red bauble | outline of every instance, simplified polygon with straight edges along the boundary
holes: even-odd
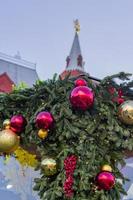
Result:
[[[92,106],[94,102],[94,95],[93,91],[89,88],[85,86],[79,86],[75,88],[74,88],[71,93],[70,97],[70,101],[73,107],[73,108],[82,110],[83,111],[87,110],[88,108],[92,107]]]
[[[85,80],[81,78],[78,79],[74,82],[76,87],[81,86],[87,86],[87,84],[86,80]]]
[[[119,89],[118,90],[118,96],[121,97],[123,96],[123,92],[121,88]]]
[[[123,103],[125,100],[124,98],[120,97],[118,97],[117,102],[119,105]]]
[[[116,91],[116,89],[112,86],[111,85],[108,89],[109,92],[112,96]]]
[[[54,119],[51,113],[49,112],[43,111],[39,113],[36,118],[36,124],[39,129],[46,129],[44,130],[51,129],[53,127],[54,123]]]
[[[103,171],[104,172],[100,172],[97,176],[96,179],[96,183],[99,188],[105,190],[109,190],[114,186],[115,182],[115,177],[111,172]]]
[[[115,97],[111,99],[113,100],[111,101],[115,102],[120,105],[121,104],[125,101],[125,99],[121,97]]]
[[[19,114],[20,115],[16,115],[11,118],[10,122],[10,126],[11,130],[17,133],[21,133],[24,129],[27,123],[25,118],[21,115]]]

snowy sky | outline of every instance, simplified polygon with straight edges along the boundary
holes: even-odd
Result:
[[[121,71],[129,72],[133,73],[133,5],[133,0],[109,0],[111,1],[103,0],[27,0],[20,1],[16,0],[0,0],[0,51],[13,56],[19,50],[24,59],[37,63],[37,71],[41,79],[46,79],[51,77],[55,72],[60,73],[64,70],[66,57],[69,53],[72,43],[74,37],[73,20],[78,18],[81,24],[80,42],[83,56],[85,61],[85,69],[93,76],[101,78],[101,77]]]

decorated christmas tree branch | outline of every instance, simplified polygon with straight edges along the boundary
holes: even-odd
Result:
[[[107,77],[98,84],[96,84],[86,76],[82,76],[75,80],[68,77],[64,80],[58,79],[55,75],[53,80],[43,81],[39,81],[31,88],[17,88],[10,94],[0,94],[0,124],[1,128],[0,137],[0,151],[2,155],[10,154],[17,157],[23,165],[27,164],[24,161],[33,166],[37,164],[36,170],[40,170],[41,177],[34,180],[36,184],[34,188],[39,194],[41,199],[54,200],[64,200],[68,199],[79,200],[98,200],[102,199],[111,200],[120,200],[120,196],[124,191],[121,183],[116,180],[119,179],[123,182],[126,180],[120,171],[118,165],[123,165],[126,153],[133,150],[133,103],[131,94],[128,98],[126,91],[131,92],[132,81],[129,81],[130,74],[121,73]],[[36,155],[38,159],[37,163],[34,156],[26,154],[22,148],[22,154],[27,155],[27,161],[20,158],[21,152],[21,147]],[[120,84],[114,81],[116,78],[125,81]]]

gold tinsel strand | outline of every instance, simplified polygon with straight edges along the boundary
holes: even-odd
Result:
[[[22,166],[26,166],[35,167],[37,166],[38,162],[36,158],[36,155],[31,154],[27,151],[20,147],[18,147],[16,151],[14,153],[15,156],[18,161]]]

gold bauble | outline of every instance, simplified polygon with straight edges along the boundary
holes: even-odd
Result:
[[[44,139],[47,137],[48,133],[48,131],[44,129],[40,129],[38,132],[38,134],[39,138]]]
[[[103,165],[101,169],[103,171],[113,172],[112,171],[112,167],[111,166],[106,164],[107,165]]]
[[[3,153],[11,153],[15,151],[18,147],[19,145],[20,139],[13,131],[9,129],[5,129],[5,130],[0,131],[0,152]]]
[[[120,105],[119,109],[118,110],[118,114],[121,121],[128,125],[133,125],[133,101],[131,100],[127,100],[129,101],[126,101]]]
[[[43,161],[42,159],[41,166],[43,170],[45,175],[47,176],[51,176],[57,173],[57,164],[55,160],[51,158],[45,158]]]
[[[7,119],[5,121],[4,119],[3,125],[3,129],[10,129],[10,121],[11,120]]]

